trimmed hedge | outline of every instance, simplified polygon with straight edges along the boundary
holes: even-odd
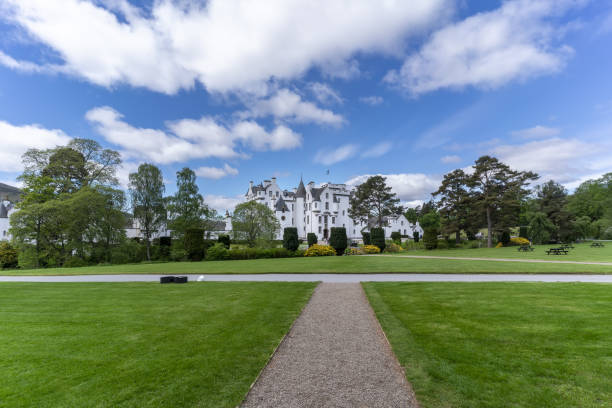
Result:
[[[419,233],[418,231],[413,231],[413,236],[414,242],[418,243],[420,238]]]
[[[379,248],[381,252],[383,252],[386,246],[384,230],[383,228],[376,227],[378,228],[372,228],[371,231],[371,237],[372,245],[374,245],[378,247]]]
[[[308,233],[307,236],[308,247],[310,247],[313,245],[317,244],[318,241],[317,236],[315,233]]]
[[[401,238],[402,236],[400,232],[398,231],[393,231],[391,234],[391,240],[395,242],[396,243],[401,243]]]
[[[431,250],[436,249],[438,245],[437,232],[436,230],[428,229],[424,230],[423,241],[426,249]]]
[[[204,229],[194,228],[186,230],[184,238],[184,246],[188,259],[192,261],[200,261],[204,258],[205,254],[204,239]]]
[[[372,245],[371,236],[370,232],[362,232],[362,237],[364,246],[365,245]]]
[[[283,233],[283,248],[289,251],[294,251],[298,249],[299,245],[298,232],[296,227],[285,227]]]
[[[337,255],[340,256],[344,254],[344,252],[348,246],[348,240],[346,231],[346,227],[331,227],[330,240],[329,242],[331,247],[335,249]]]
[[[222,244],[224,245],[226,249],[230,249],[231,241],[231,239],[229,235],[219,235],[217,241],[217,242]]]

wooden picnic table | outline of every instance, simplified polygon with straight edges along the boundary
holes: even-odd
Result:
[[[522,245],[518,247],[518,251],[521,252],[526,252],[533,251],[534,249],[532,246],[528,245]]]
[[[589,246],[594,247],[604,247],[604,244],[600,242],[594,242]]]
[[[560,247],[556,247],[558,248],[549,248],[546,252],[547,255],[566,255],[568,254],[568,250],[566,248]]]

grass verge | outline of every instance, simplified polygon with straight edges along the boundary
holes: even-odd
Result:
[[[532,283],[366,283],[364,288],[381,324],[423,407],[606,407],[612,399],[612,316],[609,312],[612,305],[612,286],[604,284]]]
[[[61,284],[1,283],[0,288],[0,403],[1,407],[162,407],[235,407],[241,400],[277,345],[309,298],[316,284],[306,283],[233,283],[195,283],[183,285],[165,285],[146,283],[79,283]]]

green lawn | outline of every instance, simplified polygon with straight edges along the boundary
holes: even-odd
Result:
[[[492,283],[366,283],[364,287],[372,305],[423,407],[609,407],[612,398],[612,285],[600,284]]]
[[[546,255],[545,250],[559,245],[535,245],[533,252],[518,252],[518,247],[486,248],[466,249],[450,249],[429,251],[427,250],[411,250],[394,254],[385,254],[390,256],[397,255],[413,255],[436,256],[463,257],[486,258],[538,259],[547,260],[581,261],[596,262],[608,262],[612,263],[612,242],[606,242],[604,248],[592,248],[589,243],[574,244],[575,248],[569,250],[568,255]]]
[[[234,407],[238,405],[277,345],[309,298],[315,285],[310,283],[192,283],[184,285],[164,285],[148,283],[74,283],[66,284],[0,283],[0,407]]]
[[[170,263],[138,264],[73,268],[63,268],[28,270],[0,270],[1,275],[53,275],[106,274],[238,274],[261,273],[581,273],[612,274],[612,266],[592,265],[554,264],[484,261],[431,259],[416,259],[384,256],[353,256],[333,257],[264,259],[237,261],[215,261]],[[427,255],[438,255],[452,251],[429,251]],[[566,257],[555,257],[554,260],[569,259]],[[492,248],[487,251],[498,251]],[[467,252],[475,250],[463,250]]]

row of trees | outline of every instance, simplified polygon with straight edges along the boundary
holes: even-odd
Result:
[[[477,160],[469,172],[459,169],[446,174],[438,190],[432,193],[432,200],[417,208],[407,210],[406,216],[411,223],[418,220],[425,231],[424,241],[433,243],[439,234],[446,236],[454,235],[457,243],[463,234],[469,239],[473,239],[481,228],[487,228],[487,244],[491,248],[494,237],[508,237],[511,229],[518,229],[519,235],[537,243],[556,242],[566,242],[582,238],[612,238],[612,174],[606,174],[602,178],[583,182],[572,195],[560,184],[552,180],[529,189],[530,184],[539,178],[534,172],[514,170],[494,157],[484,156]]]

